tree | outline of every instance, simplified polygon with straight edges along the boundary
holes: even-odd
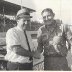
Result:
[[[31,24],[29,26],[29,30],[32,31],[37,31],[40,26],[42,26],[42,23],[40,23],[36,21],[31,21]]]
[[[2,16],[4,15],[0,15],[0,32],[5,32],[10,28],[14,27],[16,23],[16,21],[14,20],[10,20],[9,18],[5,17]]]

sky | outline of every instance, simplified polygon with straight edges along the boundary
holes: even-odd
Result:
[[[36,20],[42,22],[42,20],[41,11],[46,8],[50,8],[53,9],[53,10],[55,14],[55,19],[59,19],[63,21],[63,23],[67,24],[71,24],[72,22],[72,0],[5,0],[7,1],[21,5],[32,9],[36,10],[36,12],[31,14],[33,16],[33,20]]]

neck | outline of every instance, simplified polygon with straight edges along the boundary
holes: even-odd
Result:
[[[44,26],[48,29],[52,29],[50,28],[56,27],[56,22],[54,20],[51,24],[47,25]]]
[[[53,27],[53,24],[48,24],[50,25],[45,25],[45,26],[47,29]]]

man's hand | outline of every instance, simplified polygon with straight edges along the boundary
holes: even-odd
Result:
[[[36,50],[36,51],[31,52],[33,53],[33,57],[37,59],[40,59],[41,58],[41,54]]]

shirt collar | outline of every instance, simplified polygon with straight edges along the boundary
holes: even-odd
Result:
[[[23,31],[23,29],[18,26],[17,25],[17,29],[20,29],[18,30]]]

